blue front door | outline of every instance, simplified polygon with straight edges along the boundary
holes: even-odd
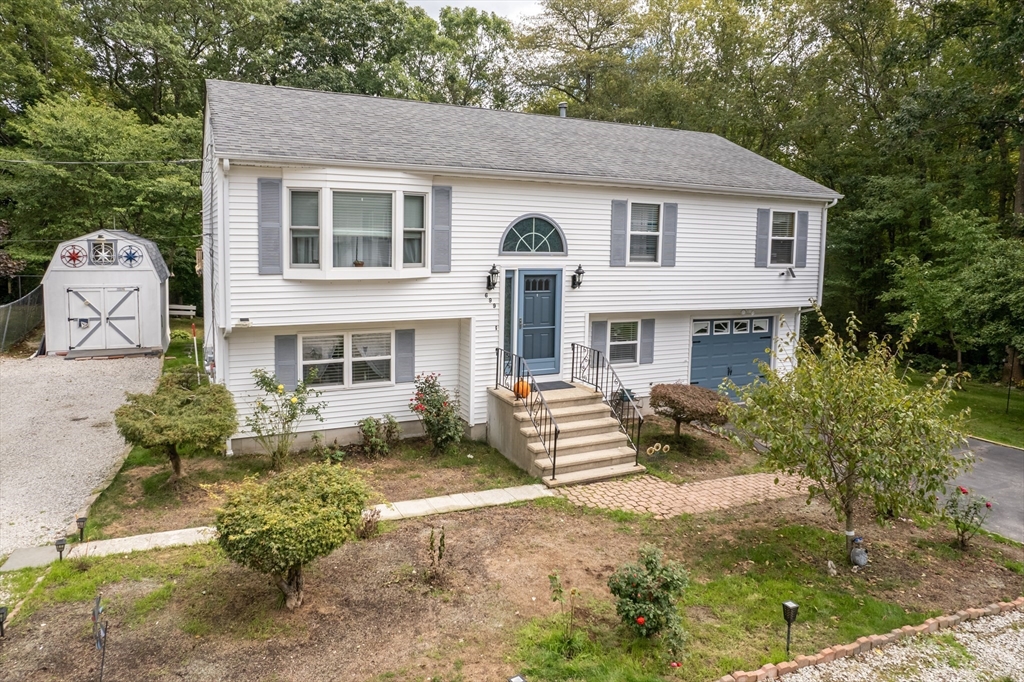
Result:
[[[768,350],[773,344],[772,317],[751,318],[714,318],[693,321],[690,383],[700,385],[715,390],[728,377],[738,386],[744,386],[762,377],[757,366],[758,361],[770,363],[770,356]]]
[[[558,373],[559,324],[559,313],[558,309],[560,273],[552,272],[520,271],[519,324],[518,342],[519,355],[525,359],[530,370],[534,375]]]

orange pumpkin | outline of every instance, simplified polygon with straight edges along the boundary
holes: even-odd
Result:
[[[519,379],[514,386],[514,393],[517,398],[524,399],[530,395],[530,385],[525,379]]]

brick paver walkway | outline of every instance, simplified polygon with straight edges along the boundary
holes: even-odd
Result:
[[[651,514],[656,518],[663,519],[679,515],[705,512],[800,494],[798,478],[772,473],[759,473],[681,484],[673,484],[649,475],[640,476],[624,480],[615,480],[558,489],[558,493],[564,496],[576,505]],[[780,484],[774,483],[777,476]]]

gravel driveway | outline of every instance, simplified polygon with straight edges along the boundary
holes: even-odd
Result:
[[[111,470],[120,465],[124,444],[113,423],[113,412],[123,401],[125,392],[147,392],[153,389],[161,367],[161,359],[145,357],[110,360],[66,361],[62,358],[46,357],[29,360],[0,358],[0,541],[0,558],[17,548],[48,543],[72,521],[75,513]]]
[[[1024,682],[1024,612],[1017,610],[995,616],[990,616],[963,623],[938,635],[913,637],[881,649],[802,670],[782,678],[786,682],[989,682],[993,680],[1010,680],[1014,682]]]

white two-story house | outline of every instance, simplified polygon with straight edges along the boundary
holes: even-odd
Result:
[[[341,442],[353,440],[358,419],[391,413],[417,431],[409,403],[416,374],[438,372],[445,386],[458,391],[469,436],[488,439],[527,468],[511,449],[551,457],[552,436],[538,434],[523,445],[508,445],[509,427],[496,412],[512,404],[524,433],[559,423],[558,455],[569,469],[573,454],[621,449],[622,443],[601,440],[599,424],[618,415],[629,432],[622,414],[584,410],[560,382],[589,384],[600,393],[626,389],[639,409],[654,383],[689,382],[716,388],[727,375],[740,385],[754,378],[756,359],[769,359],[768,347],[784,350],[801,310],[820,298],[827,211],[839,194],[713,134],[210,80],[205,118],[203,179],[205,352],[211,376],[231,389],[243,416],[255,396],[251,370],[270,369],[289,387],[316,369],[314,382],[328,405],[322,422],[304,424],[306,438],[315,430]],[[517,406],[508,389],[522,374],[533,384],[529,405]],[[253,447],[243,431],[231,441],[235,452]]]

